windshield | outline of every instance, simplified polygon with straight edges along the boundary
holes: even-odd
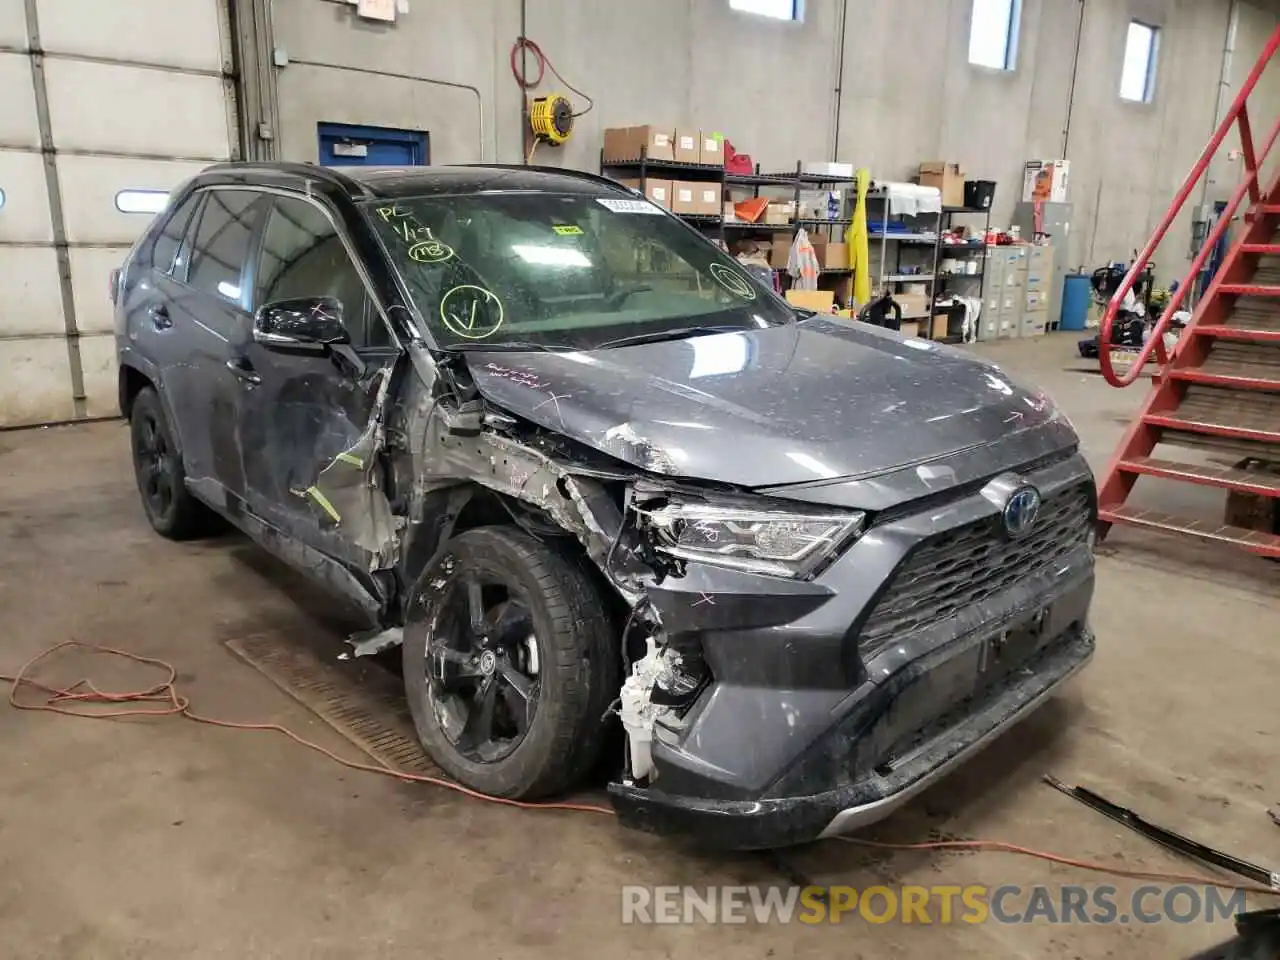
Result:
[[[617,196],[589,196],[526,192],[492,193],[411,199],[367,205],[373,223],[437,344],[446,348],[549,348],[593,349],[625,339],[676,336],[691,328],[744,329],[778,325],[794,319],[794,314],[734,260],[647,201]]]

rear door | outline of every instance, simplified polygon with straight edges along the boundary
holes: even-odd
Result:
[[[399,349],[372,290],[338,230],[336,218],[318,202],[300,197],[276,196],[266,214],[252,281],[255,307],[282,299],[329,296],[340,301],[351,345],[310,354],[289,354],[267,349],[253,340],[251,323],[240,325],[232,341],[234,362],[258,380],[242,384],[239,400],[238,436],[245,473],[245,498],[249,509],[275,527],[330,556],[365,571],[390,564],[391,520],[376,460],[379,418]]]
[[[148,242],[139,245],[120,285],[118,344],[121,358],[143,370],[158,387],[180,446],[183,440],[181,429],[173,414],[171,388],[181,390],[181,382],[170,384],[166,372],[180,365],[184,348],[181,329],[174,325],[171,303],[175,297],[183,295],[183,286],[173,281],[172,275],[187,234],[204,200],[203,194],[193,193],[177,204],[171,212],[160,215],[161,221],[157,230]]]
[[[249,323],[251,294],[247,278],[248,257],[258,220],[270,204],[269,198],[260,192],[238,188],[209,188],[193,228],[179,253],[171,282],[170,321],[179,331],[180,351],[164,374],[183,445],[184,463],[189,481],[203,497],[220,507],[227,508],[227,492],[237,493],[243,489],[243,467],[235,434],[242,385],[252,385],[253,375],[235,364],[230,339]]]

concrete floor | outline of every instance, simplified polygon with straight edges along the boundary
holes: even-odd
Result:
[[[0,708],[0,941],[9,957],[381,958],[459,955],[513,959],[551,956],[778,957],[1181,957],[1231,934],[1228,926],[871,925],[857,919],[840,926],[622,926],[619,888],[625,884],[777,883],[778,877],[760,857],[696,855],[593,815],[514,811],[344,770],[274,735],[218,730],[177,720],[94,722]],[[1280,833],[1264,812],[1280,796],[1275,679],[1280,673],[1280,572],[1264,562],[1131,535],[1114,537],[1099,562],[1094,621],[1100,648],[1094,664],[1047,707],[968,766],[871,832],[881,839],[909,841],[940,834],[1001,839],[1139,869],[1188,870],[1183,863],[1038,782],[1046,770],[1140,808],[1152,818],[1245,857],[1280,865]],[[334,748],[351,751],[344,741],[221,645],[228,638],[270,630],[301,637],[341,632],[342,622],[316,595],[238,536],[184,546],[154,537],[138,508],[122,423],[0,433],[0,674],[70,637],[173,660],[200,711],[228,718],[279,722]],[[877,853],[825,842],[790,856],[796,868],[825,883],[1019,884],[1112,882],[1074,869],[999,854]],[[984,348],[1017,376],[1045,385],[1074,419],[1094,464],[1103,463],[1143,390],[1116,391],[1075,367],[1070,337]],[[104,685],[137,679],[83,659],[60,668],[62,681],[92,670]]]

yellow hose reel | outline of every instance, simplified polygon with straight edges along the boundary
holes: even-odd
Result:
[[[571,136],[574,122],[574,113],[570,101],[558,93],[534,99],[529,110],[529,121],[532,132],[536,140],[558,146],[566,142]]]

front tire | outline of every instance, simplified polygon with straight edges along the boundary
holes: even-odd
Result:
[[[522,531],[504,527],[483,527],[464,532],[450,543],[442,559],[419,578],[410,600],[402,651],[406,691],[418,736],[437,764],[464,785],[496,797],[532,799],[562,793],[576,784],[596,762],[605,731],[604,714],[618,692],[620,667],[603,601],[584,570]]]
[[[206,506],[191,495],[185,485],[185,474],[180,453],[158,395],[152,387],[141,389],[130,409],[130,433],[135,473],[144,511],[153,529],[162,536],[177,541],[194,539],[217,531],[220,526],[217,516]]]

